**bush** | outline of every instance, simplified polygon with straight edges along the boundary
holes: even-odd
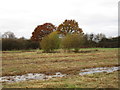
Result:
[[[47,36],[44,37],[40,43],[41,48],[45,51],[43,52],[51,52],[55,50],[53,49],[58,49],[59,48],[60,40],[58,35],[57,32],[53,32]]]
[[[78,52],[81,46],[82,48],[84,41],[83,35],[81,34],[69,34],[67,35],[63,38],[61,43],[61,47],[66,50],[66,49],[69,50],[73,48],[75,51],[76,52]]]
[[[39,48],[39,43],[34,41],[23,39],[15,39],[5,38],[7,39],[2,39],[2,50],[19,50],[30,49],[34,49]]]
[[[16,39],[2,39],[2,50],[8,50],[19,49],[19,45],[18,47],[19,44]]]
[[[40,50],[39,42],[38,41],[26,40],[27,41],[26,44],[26,49],[38,49],[39,48]]]

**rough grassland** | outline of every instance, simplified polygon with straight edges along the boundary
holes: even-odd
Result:
[[[109,87],[107,88],[112,87],[117,88],[118,86],[117,84],[118,80],[117,76],[117,72],[111,73],[110,74],[104,73],[95,74],[83,76],[82,77],[77,74],[81,71],[79,70],[84,68],[101,67],[105,67],[118,66],[118,49],[105,49],[97,48],[97,50],[93,48],[94,49],[82,49],[80,53],[41,53],[41,50],[39,53],[35,51],[25,52],[27,51],[21,52],[23,51],[9,51],[3,52],[2,57],[2,74],[3,76],[12,75],[22,75],[28,73],[38,73],[51,74],[55,74],[55,72],[59,72],[70,75],[71,76],[60,78],[56,78],[51,80],[43,81],[37,80],[22,82],[10,84],[4,83],[4,87],[32,87],[36,88],[40,87],[44,88],[53,87],[51,88],[58,87],[75,87],[81,87],[79,88],[92,87],[94,88],[99,87],[105,87],[103,88]]]
[[[99,73],[87,75],[82,76],[76,75],[71,75],[67,77],[59,78],[54,78],[50,80],[34,80],[21,82],[13,83],[5,84],[4,82],[3,86],[4,84],[4,88],[9,88],[7,87],[12,88],[118,88],[118,82],[119,84],[118,77],[118,72],[115,72],[111,73]]]

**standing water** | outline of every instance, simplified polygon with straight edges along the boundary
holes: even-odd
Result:
[[[6,76],[0,77],[0,82],[17,82],[22,81],[35,80],[46,80],[52,78],[58,77],[62,77],[66,76],[66,74],[62,74],[59,72],[58,72],[54,75],[48,75],[36,73],[30,73],[23,75],[19,76],[21,75],[15,76]]]
[[[84,69],[83,68],[79,74],[80,75],[92,74],[93,73],[106,72],[108,73],[113,72],[119,70],[120,70],[120,66],[118,67],[100,67],[94,68]]]
[[[17,82],[21,81],[36,80],[45,80],[58,77],[65,77],[66,75],[67,74],[63,74],[59,72],[58,72],[54,75],[48,75],[36,73],[29,73],[24,75],[12,76],[6,76],[0,77],[0,82]],[[93,74],[91,73],[105,72],[109,73],[112,72],[119,70],[120,70],[120,66],[118,67],[100,67],[94,68],[84,69],[83,68],[79,74],[80,75]]]

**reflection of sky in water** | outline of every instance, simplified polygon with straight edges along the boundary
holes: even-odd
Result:
[[[36,80],[45,80],[58,77],[63,77],[67,75],[65,74],[63,74],[59,72],[55,72],[57,73],[54,75],[48,75],[36,73],[30,73],[23,75],[19,76],[21,75],[15,76],[8,76],[0,77],[0,82],[17,82],[21,81]],[[120,66],[118,67],[104,67],[96,68],[84,69],[80,70],[83,71],[79,73],[79,75],[83,75],[90,74],[94,73],[105,72],[109,73],[115,71],[120,70]]]
[[[111,72],[119,70],[120,67],[99,67],[101,68],[96,68],[84,69],[80,70],[83,71],[79,73],[79,75],[83,75],[95,73],[104,72],[110,73]]]
[[[63,77],[67,75],[63,74],[60,74],[62,73],[58,72],[54,75],[48,75],[35,73],[29,73],[24,75],[18,76],[8,76],[0,77],[0,82],[16,82],[21,81],[34,80],[44,80],[57,77]]]

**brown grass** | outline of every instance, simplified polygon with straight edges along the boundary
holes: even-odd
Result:
[[[3,86],[6,88],[119,88],[118,85],[119,82],[118,77],[118,72],[116,71],[117,72],[109,73],[99,73],[87,75],[82,76],[76,75],[71,75],[67,77],[59,78],[55,78],[48,80],[34,80],[21,82],[13,83],[3,83]]]
[[[78,74],[79,70],[85,68],[100,67],[104,67],[117,66],[118,64],[118,62],[117,49],[98,49],[97,51],[91,50],[91,52],[88,52],[86,49],[82,51],[87,53],[43,53],[37,54],[37,52],[31,52],[13,53],[11,52],[7,53],[3,53],[2,58],[2,74],[3,76],[10,75],[20,75],[28,73],[39,73],[54,74],[56,72],[60,72],[68,74]]]

